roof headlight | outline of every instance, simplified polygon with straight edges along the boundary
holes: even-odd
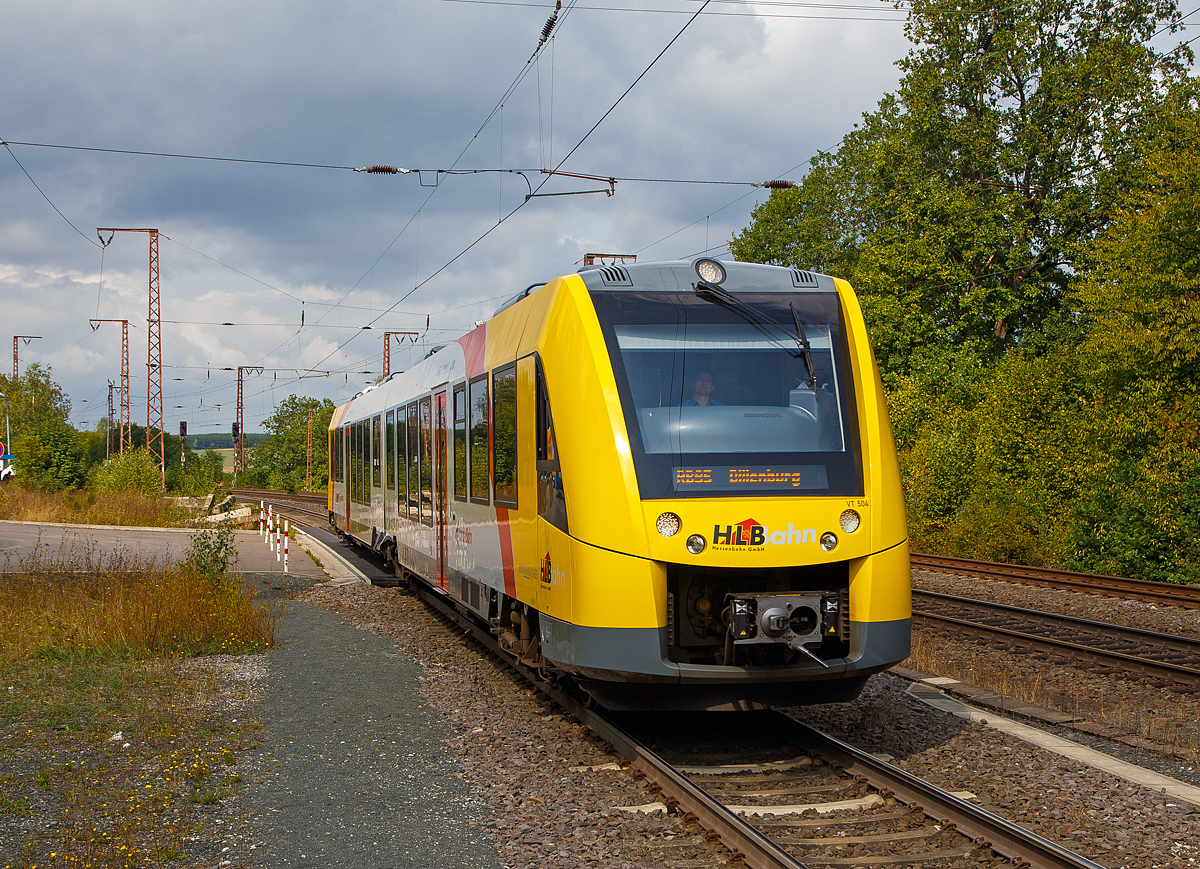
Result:
[[[707,283],[718,285],[726,279],[726,272],[724,268],[718,261],[711,259],[702,259],[696,262],[695,267],[697,273],[700,278]]]

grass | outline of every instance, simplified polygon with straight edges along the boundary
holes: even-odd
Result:
[[[205,820],[208,810],[237,791],[241,755],[256,744],[258,724],[237,711],[221,713],[215,701],[226,696],[221,682],[203,658],[187,666],[187,657],[216,651],[233,654],[259,651],[272,644],[280,613],[226,574],[202,575],[188,562],[161,567],[141,565],[121,556],[102,561],[87,555],[69,564],[34,558],[0,580],[0,869],[214,865],[220,861],[219,831]]]
[[[116,492],[99,494],[91,491],[44,492],[27,490],[11,484],[0,486],[0,519],[20,521],[158,527],[187,525],[189,512],[169,503],[160,497],[151,496],[135,491]]]

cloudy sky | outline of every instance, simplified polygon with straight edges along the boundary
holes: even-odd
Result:
[[[0,155],[0,344],[19,334],[44,336],[20,347],[20,362],[48,364],[73,401],[73,423],[91,428],[105,413],[108,381],[119,379],[120,326],[91,330],[89,317],[130,320],[133,421],[144,422],[148,243],[145,234],[120,233],[102,250],[96,227],[154,227],[160,230],[165,416],[169,432],[187,419],[190,433],[228,431],[234,413],[236,365],[265,367],[246,382],[246,428],[255,431],[277,402],[293,392],[344,401],[381,371],[383,330],[418,330],[420,339],[392,352],[393,371],[489,315],[500,298],[578,267],[587,251],[636,252],[640,259],[673,259],[723,247],[766,194],[748,185],[617,182],[615,193],[539,197],[522,206],[529,184],[545,193],[597,189],[593,180],[540,176],[539,169],[558,165],[684,25],[700,0],[582,0],[563,14],[553,38],[530,64],[550,8],[542,3],[441,0],[162,3],[8,0],[0,40],[0,138],[20,142],[349,167],[380,163],[415,169],[519,169],[526,173],[368,175],[347,170],[144,156],[13,144]],[[801,177],[806,159],[830,147],[898,81],[894,62],[907,51],[900,14],[889,3],[847,0],[816,3],[714,0],[560,170],[623,178],[745,182]],[[447,265],[490,227],[491,234]]]

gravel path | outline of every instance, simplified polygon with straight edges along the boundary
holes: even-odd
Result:
[[[637,867],[662,864],[662,845],[691,836],[674,817],[633,815],[617,807],[649,804],[654,798],[625,772],[576,770],[614,760],[570,719],[565,719],[457,630],[441,623],[416,599],[400,591],[357,586],[312,588],[305,599],[336,611],[360,627],[395,641],[398,648],[423,668],[421,695],[445,717],[444,736],[459,756],[463,777],[492,813],[484,827],[494,835],[503,867]],[[1200,865],[1200,813],[1100,772],[927,707],[905,693],[908,683],[894,676],[875,677],[856,703],[798,709],[799,716],[868,750],[892,755],[898,765],[953,790],[971,790],[988,807],[1111,868],[1183,867]],[[709,865],[724,865],[724,856],[713,848]]]

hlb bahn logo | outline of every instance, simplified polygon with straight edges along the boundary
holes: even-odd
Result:
[[[773,531],[751,518],[733,525],[715,525],[713,535],[713,550],[718,551],[764,551],[767,545],[791,545],[797,543],[817,543],[817,536],[815,528],[797,529],[789,522],[786,531],[779,530]]]
[[[541,564],[541,580],[542,584],[561,588],[565,587],[565,572],[557,568],[557,564],[552,561],[549,553],[547,552]]]

